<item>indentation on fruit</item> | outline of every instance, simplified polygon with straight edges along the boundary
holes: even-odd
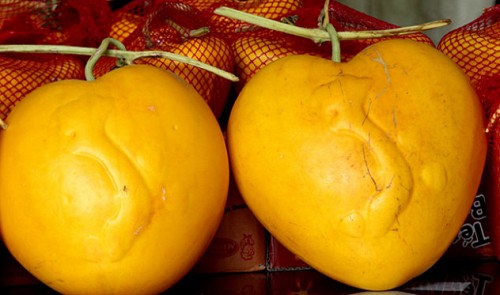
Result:
[[[87,175],[89,190],[84,194],[73,192],[74,198],[79,204],[73,203],[72,207],[81,207],[83,202],[90,213],[81,212],[82,223],[89,216],[97,216],[93,221],[87,221],[89,225],[83,225],[79,230],[93,238],[86,240],[86,247],[91,249],[86,258],[91,261],[108,262],[118,261],[129,251],[138,235],[142,232],[149,223],[153,213],[152,204],[150,200],[150,194],[140,176],[132,176],[126,175],[136,168],[127,167],[128,160],[124,156],[106,157],[93,146],[92,151],[84,151],[80,148],[74,151],[74,156],[79,158],[78,162],[88,162],[84,165],[100,166],[99,168],[83,169],[81,176],[89,171],[95,171],[99,179]],[[116,151],[114,155],[120,155]],[[79,190],[75,186],[74,190]],[[122,184],[125,180],[126,184]]]
[[[86,112],[89,123],[81,124],[81,115],[75,115],[74,110],[82,110],[87,108],[72,105],[83,102],[77,100],[59,108],[53,115],[54,133],[62,134],[61,150],[58,154],[58,158],[52,161],[52,171],[59,181],[56,185],[60,191],[60,214],[63,221],[73,226],[74,230],[69,237],[72,247],[79,247],[86,256],[80,258],[95,262],[115,262],[125,257],[139,237],[145,232],[153,217],[163,206],[162,199],[154,196],[165,195],[165,191],[160,192],[160,187],[152,187],[144,173],[142,166],[138,162],[141,157],[136,155],[144,152],[141,148],[128,144],[129,138],[134,135],[134,130],[118,133],[115,128],[134,128],[120,123],[124,121],[118,116],[127,116],[109,107],[109,112]]]
[[[413,188],[413,176],[409,165],[401,151],[393,140],[389,138],[383,128],[370,119],[369,110],[364,110],[365,101],[371,85],[369,81],[363,83],[359,78],[346,75],[342,75],[334,79],[327,87],[330,98],[327,112],[337,114],[335,120],[331,120],[329,128],[333,133],[345,139],[349,138],[349,142],[360,142],[362,155],[359,155],[359,149],[348,151],[345,157],[350,157],[360,159],[360,166],[365,166],[359,173],[365,174],[371,180],[364,185],[371,183],[372,189],[364,190],[366,203],[360,207],[354,208],[345,207],[343,212],[339,212],[339,225],[341,230],[348,235],[356,237],[377,237],[382,236],[392,229],[400,213],[407,205],[411,199]],[[358,186],[359,182],[352,182],[351,186]],[[331,111],[336,108],[336,112]]]

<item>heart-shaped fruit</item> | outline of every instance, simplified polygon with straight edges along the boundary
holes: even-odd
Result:
[[[296,55],[284,57],[262,68],[244,87],[233,106],[228,125],[228,143],[233,172],[239,188],[249,207],[273,236],[312,267],[337,280],[362,289],[383,290],[399,286],[430,268],[442,255],[455,238],[471,207],[481,178],[486,152],[483,110],[475,92],[461,69],[443,54],[431,46],[410,40],[390,40],[377,43],[367,48],[346,63],[336,63],[316,56]]]
[[[191,269],[208,246],[222,218],[229,184],[229,167],[224,139],[217,121],[204,101],[194,89],[177,76],[164,70],[144,65],[130,65],[113,71],[94,81],[66,80],[45,85],[28,94],[14,109],[7,119],[8,128],[0,132],[0,221],[2,238],[14,257],[31,273],[50,287],[63,294],[157,294],[170,287]]]

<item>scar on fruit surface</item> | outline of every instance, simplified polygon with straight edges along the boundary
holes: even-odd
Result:
[[[331,122],[330,130],[342,136],[347,136],[361,144],[362,148],[362,160],[365,167],[365,172],[373,185],[373,193],[366,197],[367,202],[362,209],[352,209],[340,216],[340,227],[343,232],[353,237],[379,237],[390,231],[400,212],[404,209],[411,199],[413,187],[413,176],[410,166],[401,151],[393,141],[388,138],[387,133],[370,119],[369,113],[370,107],[366,111],[364,107],[370,83],[361,83],[366,87],[360,87],[359,78],[343,74],[329,83],[327,92],[330,97],[343,98],[330,100],[329,113],[334,109],[337,118]],[[367,160],[368,154],[379,163],[383,164],[372,168]],[[374,173],[379,175],[378,180],[374,177]]]
[[[78,137],[72,120],[70,116],[66,121],[67,127],[59,130],[62,134],[69,135],[65,147],[67,152],[61,157],[61,161],[69,163],[71,171],[79,177],[63,177],[62,188],[66,193],[63,200],[66,208],[72,215],[87,214],[83,211],[79,213],[78,208],[92,207],[96,215],[101,217],[93,219],[90,225],[81,227],[84,243],[89,250],[86,258],[90,261],[106,261],[111,262],[121,260],[132,247],[138,237],[148,226],[156,210],[160,208],[165,196],[164,190],[160,192],[161,201],[151,197],[153,193],[144,182],[140,171],[135,167],[134,160],[121,146],[114,141],[104,128],[97,131],[94,127],[80,128]],[[89,192],[74,184],[87,183],[95,187],[98,191]],[[88,168],[95,173],[86,174]],[[90,143],[88,138],[92,138],[96,140]]]

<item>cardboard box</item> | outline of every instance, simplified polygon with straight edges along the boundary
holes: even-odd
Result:
[[[204,255],[197,264],[194,269],[195,272],[249,272],[265,270],[266,266],[266,232],[264,228],[249,209],[242,198],[233,180],[231,180],[224,216],[220,226],[212,242]]]
[[[198,264],[194,271],[205,272],[248,272],[265,270],[272,271],[306,270],[312,268],[285,247],[265,230],[246,205],[232,178],[223,221],[212,243],[204,256]],[[487,197],[480,188],[471,208],[470,213],[453,243],[444,255],[444,259],[494,259],[494,249],[492,245],[488,224],[487,207]]]
[[[267,247],[267,256],[266,269],[269,271],[281,271],[300,270],[304,270],[311,269],[311,267],[290,251],[271,235],[269,235]]]
[[[445,254],[444,258],[473,259],[485,259],[494,258],[494,250],[490,236],[490,231],[488,223],[487,206],[488,199],[486,195],[480,191],[476,196],[470,211],[456,238],[453,243]]]

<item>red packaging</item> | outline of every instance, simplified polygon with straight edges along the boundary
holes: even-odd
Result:
[[[486,123],[485,130],[488,134],[489,145],[488,156],[482,180],[482,187],[479,194],[484,195],[488,217],[481,221],[477,220],[472,223],[475,228],[480,229],[478,225],[487,226],[491,236],[492,247],[496,253],[496,257],[500,259],[500,136],[499,120],[500,109],[500,5],[497,5],[484,9],[482,14],[476,19],[465,25],[449,32],[439,41],[438,48],[460,66],[470,79],[472,85],[475,89],[485,109],[485,115]],[[463,227],[461,233],[467,233]]]
[[[493,258],[495,254],[492,242],[490,226],[489,222],[491,218],[488,214],[489,199],[487,193],[478,193],[471,208],[470,213],[462,226],[453,243],[445,254],[444,258],[465,259],[478,259]]]

